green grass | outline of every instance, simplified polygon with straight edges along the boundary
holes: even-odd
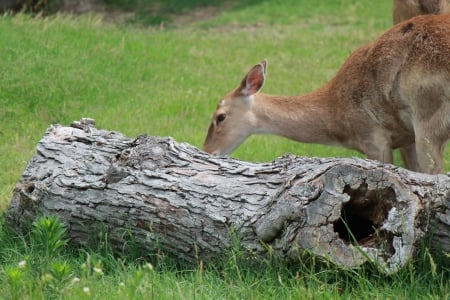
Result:
[[[94,15],[77,18],[59,15],[36,19],[24,14],[0,17],[0,192],[0,212],[6,211],[14,187],[47,127],[53,123],[67,124],[82,117],[96,118],[97,127],[121,132],[130,136],[146,133],[159,136],[171,136],[180,141],[201,147],[214,108],[220,98],[237,85],[249,68],[263,59],[269,59],[268,79],[263,92],[278,94],[296,94],[308,92],[320,86],[333,76],[351,51],[373,39],[392,25],[390,1],[321,0],[317,1],[251,1],[233,1],[216,16],[181,25],[173,18],[165,28],[129,24],[111,24]],[[353,271],[341,270],[331,266],[324,268],[314,263],[303,266],[285,266],[274,259],[256,263],[243,262],[235,252],[214,265],[182,266],[164,257],[151,261],[154,269],[150,270],[144,261],[134,257],[116,258],[105,248],[87,250],[67,248],[46,258],[30,238],[16,237],[2,227],[0,231],[0,294],[8,298],[33,299],[53,298],[68,299],[248,299],[277,298],[296,299],[363,298],[384,299],[388,298],[409,299],[418,298],[441,299],[449,297],[448,264],[431,261],[424,248],[417,261],[392,277],[383,276],[369,267]],[[302,144],[271,136],[255,136],[246,141],[233,155],[241,159],[255,161],[269,161],[288,152],[308,156],[353,156],[359,153],[339,148]],[[180,1],[169,1],[173,8],[164,8],[164,16],[190,12],[205,2],[193,1],[195,6],[183,6]],[[114,5],[143,5],[143,1],[117,1]]]
[[[37,221],[29,235],[25,238],[13,235],[5,230],[0,234],[0,294],[7,299],[261,299],[431,299],[447,299],[450,294],[448,284],[448,269],[440,265],[438,267],[425,248],[419,254],[417,261],[409,264],[395,275],[385,276],[369,265],[356,270],[343,270],[306,257],[300,265],[287,265],[275,257],[256,261],[247,260],[238,248],[233,249],[229,254],[215,263],[208,264],[200,262],[194,265],[185,265],[163,256],[154,257],[150,262],[141,259],[133,260],[129,257],[116,258],[102,240],[97,249],[88,250],[69,248],[64,241],[64,229],[56,218],[44,218]],[[62,243],[52,243],[53,248],[43,238],[44,236],[53,241],[58,238]]]

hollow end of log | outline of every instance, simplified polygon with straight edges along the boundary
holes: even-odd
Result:
[[[367,183],[363,183],[355,189],[347,185],[344,188],[343,193],[349,195],[350,199],[342,205],[340,217],[333,225],[334,230],[344,243],[349,244],[356,244],[363,247],[380,248],[387,251],[392,255],[395,251],[393,244],[393,233],[382,229],[381,227],[387,218],[389,212],[394,205],[395,199],[395,191],[390,187],[386,187],[379,190],[369,190]]]
[[[367,170],[350,164],[334,166],[325,172],[320,180],[323,186],[320,196],[306,208],[307,221],[299,230],[295,239],[298,244],[300,250],[305,249],[338,265],[352,268],[367,263],[372,263],[386,273],[394,273],[413,257],[417,239],[422,236],[422,231],[416,227],[419,223],[419,216],[422,206],[417,196],[410,192],[405,184],[398,180],[392,170],[377,168]]]

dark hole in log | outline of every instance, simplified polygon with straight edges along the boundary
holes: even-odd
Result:
[[[395,192],[392,187],[385,187],[373,190],[368,189],[367,183],[362,183],[359,187],[355,188],[345,185],[344,192],[350,196],[350,200],[342,206],[340,219],[334,223],[334,230],[339,236],[343,240],[348,243],[357,243],[364,246],[371,246],[376,247],[382,243],[385,244],[386,233],[382,233],[379,229],[388,215],[389,210],[392,208],[396,197]],[[392,239],[389,239],[388,246],[390,248]]]
[[[27,185],[25,191],[30,194],[35,190],[35,185],[34,183],[30,183],[28,184]]]

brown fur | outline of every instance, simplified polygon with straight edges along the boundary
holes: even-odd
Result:
[[[416,16],[424,14],[443,14],[450,13],[450,0],[393,0],[393,18],[394,24],[396,24]]]
[[[333,79],[316,91],[302,96],[276,96],[259,93],[265,79],[266,62],[253,67],[244,79],[239,87],[228,94],[218,105],[208,132],[204,146],[205,151],[216,154],[229,154],[251,134],[264,133],[281,135],[301,142],[337,145],[358,150],[373,159],[392,164],[392,149],[400,148],[406,167],[418,171],[429,173],[443,173],[443,153],[447,141],[450,137],[450,15],[428,16],[417,17],[393,27],[375,40],[352,53]]]

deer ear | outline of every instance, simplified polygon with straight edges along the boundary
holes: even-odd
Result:
[[[243,79],[238,89],[241,94],[245,96],[250,96],[256,93],[261,90],[265,81],[267,65],[267,61],[266,60],[254,66]]]

